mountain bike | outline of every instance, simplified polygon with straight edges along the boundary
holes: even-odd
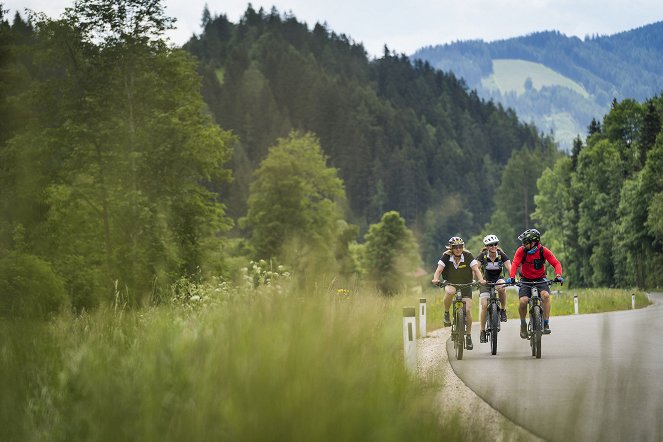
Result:
[[[451,337],[454,347],[455,355],[458,360],[462,360],[466,342],[465,340],[467,320],[466,319],[466,302],[462,297],[462,287],[474,287],[478,284],[474,282],[460,284],[452,283],[445,281],[441,281],[437,283],[437,287],[443,287],[447,285],[451,285],[457,289],[455,296],[452,303],[453,311],[452,327],[451,332]]]
[[[503,282],[499,282],[491,283],[489,282],[485,284],[489,287],[489,300],[486,308],[488,317],[487,318],[486,335],[491,345],[491,354],[496,356],[497,350],[497,337],[500,330],[500,312],[501,308],[498,301],[496,286],[501,285],[507,285]]]
[[[526,285],[532,287],[531,295],[528,302],[529,320],[527,328],[528,338],[530,342],[532,356],[540,359],[542,354],[541,339],[543,334],[544,324],[543,299],[539,296],[539,290],[535,285],[545,283],[549,286],[559,281],[543,279],[539,281],[518,281],[515,285],[519,286]]]

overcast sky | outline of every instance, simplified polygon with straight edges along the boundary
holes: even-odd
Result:
[[[263,7],[268,13],[274,5],[281,13],[290,12],[300,21],[306,22],[311,29],[316,22],[327,23],[329,30],[345,34],[356,42],[362,43],[370,56],[381,56],[385,43],[393,52],[409,54],[424,46],[448,43],[460,40],[479,39],[491,41],[547,30],[557,30],[569,36],[610,35],[663,20],[663,1],[659,0],[409,0],[280,0],[266,1],[256,0],[251,2],[256,10]],[[226,15],[230,21],[237,23],[250,2],[241,0],[164,0],[167,15],[177,18],[177,29],[168,34],[172,42],[180,46],[193,35],[201,32],[200,23],[205,3],[213,15]],[[58,17],[66,7],[73,5],[74,0],[0,0],[12,17],[15,11],[23,12],[25,8],[45,13],[52,17]]]

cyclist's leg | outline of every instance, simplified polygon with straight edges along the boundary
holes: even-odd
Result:
[[[541,296],[542,298],[544,314],[544,320],[549,320],[550,316],[551,308],[551,300],[552,300],[549,292],[547,291],[540,291]]]
[[[502,309],[506,310],[506,287],[504,286],[497,286],[497,291],[501,306]],[[502,283],[506,281],[504,279],[500,279],[496,282],[501,283]]]
[[[531,287],[524,285],[519,288],[519,314],[521,321],[526,319],[527,310],[529,298],[531,295]]]
[[[448,312],[450,308],[451,304],[453,298],[456,293],[456,288],[452,286],[448,285],[444,287],[446,288],[445,289],[444,306],[445,312]]]
[[[462,296],[466,303],[466,333],[469,335],[471,331],[472,319],[471,313],[472,301],[472,290],[469,286],[462,289]]]
[[[481,293],[480,294],[480,300],[482,308],[481,310],[480,319],[480,330],[485,330],[487,315],[487,309],[489,297],[489,293],[487,292],[483,292]]]

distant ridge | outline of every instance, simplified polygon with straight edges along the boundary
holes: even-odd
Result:
[[[593,118],[600,119],[609,109],[612,101],[632,98],[641,102],[659,94],[663,87],[663,20],[648,25],[608,36],[569,37],[557,31],[546,31],[488,43],[481,40],[470,40],[441,45],[423,47],[411,55],[410,59],[426,61],[436,68],[463,78],[470,89],[476,89],[479,96],[513,108],[524,121],[533,123],[544,133],[552,131],[562,147],[568,149],[576,135],[586,136],[586,129]],[[538,88],[535,81],[546,68],[560,75],[557,80]],[[519,78],[532,79],[529,89],[523,84],[523,93],[518,93],[512,88],[500,88],[499,84],[511,84]],[[584,95],[569,84],[579,85],[588,95]],[[500,69],[495,69],[495,64],[499,59]],[[533,72],[522,72],[525,67]],[[514,61],[511,65],[504,60]]]

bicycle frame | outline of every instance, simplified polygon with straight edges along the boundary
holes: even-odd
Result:
[[[466,323],[466,302],[462,296],[462,288],[467,287],[472,287],[477,286],[475,282],[462,284],[450,283],[444,281],[437,284],[440,287],[450,285],[456,288],[456,293],[452,302],[453,312],[452,328],[451,333],[451,338],[454,345],[455,353],[458,360],[462,360],[464,350],[466,345],[465,338],[467,321]]]
[[[491,344],[491,354],[494,355],[497,353],[497,335],[501,328],[500,323],[500,310],[501,310],[498,299],[496,286],[501,285],[502,287],[506,283],[486,283],[490,287],[488,303],[486,307],[487,317],[486,337]]]
[[[520,286],[524,285],[531,286],[531,295],[528,301],[528,305],[529,319],[527,329],[532,355],[538,359],[541,358],[541,338],[543,334],[544,322],[543,298],[540,297],[538,287],[535,285],[544,283],[549,286],[557,282],[545,279],[538,281],[520,281],[515,285]]]

